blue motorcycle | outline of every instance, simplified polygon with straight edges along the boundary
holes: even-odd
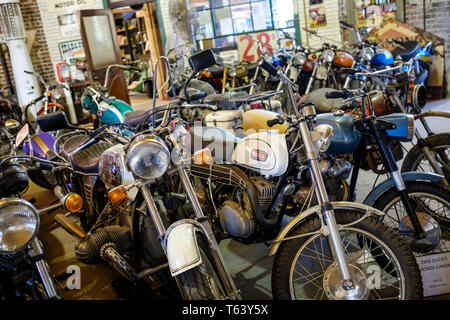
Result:
[[[344,98],[344,103],[335,113],[326,113],[318,115],[316,119],[318,124],[329,124],[334,128],[335,134],[331,139],[331,143],[326,155],[346,159],[352,154],[353,167],[349,189],[347,194],[348,200],[353,200],[359,169],[372,170],[378,174],[387,173],[389,178],[376,185],[372,191],[367,195],[363,203],[378,209],[386,213],[382,220],[391,227],[397,230],[399,234],[405,237],[414,252],[423,253],[435,250],[444,250],[445,240],[450,240],[450,192],[440,184],[443,177],[436,174],[421,172],[411,172],[401,173],[395,162],[402,158],[400,142],[412,141],[414,134],[414,116],[403,113],[395,113],[378,117],[374,115],[372,101],[369,94],[361,90],[347,91],[328,92],[325,96],[329,99]],[[349,115],[346,111],[353,112]]]

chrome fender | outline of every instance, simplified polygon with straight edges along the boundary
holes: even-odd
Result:
[[[269,250],[268,256],[275,255],[281,243],[296,225],[303,220],[312,214],[320,212],[320,207],[321,206],[317,205],[302,212],[291,220],[280,232],[276,238],[271,244]],[[331,202],[334,208],[347,209],[352,209],[364,213],[370,213],[381,216],[385,214],[384,213],[376,209],[366,205],[352,202],[344,201],[338,201],[334,202]]]
[[[426,181],[435,183],[440,182],[444,176],[433,173],[419,172],[414,171],[410,172],[400,173],[404,182],[413,181]],[[390,188],[395,187],[394,179],[387,179],[380,183],[368,194],[363,202],[363,204],[370,206],[373,205],[383,192]]]
[[[197,242],[196,231],[201,231],[194,225],[195,221],[184,219],[176,222],[167,229],[165,239],[165,244],[170,271],[172,276],[176,276],[193,268],[201,264],[202,262]]]

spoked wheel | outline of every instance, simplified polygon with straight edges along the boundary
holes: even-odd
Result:
[[[416,239],[413,235],[412,225],[408,217],[404,206],[396,189],[392,188],[383,193],[372,206],[386,213],[382,220],[385,224],[401,233],[409,244],[414,252],[422,253],[431,251],[440,252],[446,252],[450,250],[450,192],[441,186],[427,182],[416,181],[406,183],[407,193],[411,200],[426,235],[424,239]]]
[[[430,136],[426,138],[426,141],[430,147],[430,150],[438,166],[440,167],[444,174],[448,183],[450,184],[450,133],[438,133]],[[407,154],[403,162],[401,170],[403,172],[413,171],[434,172],[434,169],[428,161],[423,151],[417,143]]]
[[[199,248],[202,264],[179,275],[178,278],[182,296],[184,300],[222,300],[225,296],[225,291],[223,288],[216,271],[212,263],[212,257],[206,253],[207,251],[203,242],[199,241],[200,245]]]
[[[355,290],[345,291],[342,286],[342,282],[337,262],[332,253],[328,239],[321,233],[289,240],[282,243],[275,258],[272,276],[272,289],[274,299],[324,300],[363,299],[385,300],[394,299],[422,299],[422,283],[418,266],[405,241],[396,235],[395,231],[382,224],[377,218],[369,217],[354,225],[340,230],[340,235],[355,287]],[[310,218],[295,229],[287,236],[292,236],[309,233],[320,229],[322,223],[317,215]],[[362,216],[347,210],[335,210],[337,224],[346,224],[356,220]]]

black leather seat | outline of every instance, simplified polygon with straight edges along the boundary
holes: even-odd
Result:
[[[84,173],[98,173],[98,163],[101,156],[104,151],[110,147],[110,144],[100,141],[90,146],[83,150],[78,152],[72,156],[69,156],[72,152],[90,139],[89,135],[81,134],[70,137],[67,141],[65,141],[62,147],[62,152],[63,156],[71,162],[74,170]]]
[[[191,153],[206,148],[210,149],[214,158],[215,163],[232,163],[232,155],[236,145],[242,140],[223,129],[215,127],[207,127],[193,126],[189,132],[191,140],[190,141]]]
[[[140,125],[147,119],[147,122],[151,122],[153,117],[153,115],[149,117],[149,115],[153,113],[153,107],[149,110],[129,111],[124,113],[124,123],[132,127],[136,127]],[[156,107],[156,111],[160,111],[162,112],[157,112],[156,115],[155,120],[162,119],[166,106],[158,106],[160,107]]]
[[[344,104],[344,99],[338,98],[340,99],[327,99],[324,95],[328,92],[341,91],[336,89],[328,88],[320,88],[309,93],[308,97],[306,102],[313,102],[315,105],[316,111],[318,114],[323,113],[328,113],[338,109]]]
[[[392,55],[396,58],[398,56],[400,56],[403,61],[409,61],[410,59],[415,57],[417,53],[420,49],[420,46],[418,42],[414,41],[406,41],[392,51]]]

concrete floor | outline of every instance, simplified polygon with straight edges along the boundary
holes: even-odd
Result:
[[[76,240],[60,228],[56,228],[53,222],[54,215],[62,211],[57,211],[50,214],[41,214],[40,238],[43,244],[48,263],[53,274],[58,275],[66,272],[68,266],[73,265],[79,266],[81,271],[81,289],[77,290],[61,291],[64,299],[81,299],[85,300],[96,299],[106,300],[119,298],[111,286],[112,280],[118,278],[118,274],[109,267],[102,265],[85,265],[77,260],[74,253],[74,245]],[[267,256],[268,250],[267,246],[263,244],[244,245],[232,240],[223,240],[220,245],[228,267],[237,285],[242,291],[243,299],[271,299],[271,273],[273,258]],[[54,198],[51,192],[30,183],[30,187],[24,197],[27,201],[32,198],[37,200],[35,204],[37,208],[42,208],[52,203]],[[371,189],[376,176],[369,172],[365,172],[359,179],[357,201],[362,201]],[[151,100],[143,96],[131,96],[133,106],[138,110],[150,108],[152,104]],[[449,131],[449,120],[431,119],[431,127],[437,132]],[[450,100],[443,100],[428,103],[427,109],[444,110],[450,111]],[[432,297],[434,299],[450,299],[450,295]],[[158,101],[158,105],[166,103],[163,101]],[[61,283],[66,284],[64,279]]]

